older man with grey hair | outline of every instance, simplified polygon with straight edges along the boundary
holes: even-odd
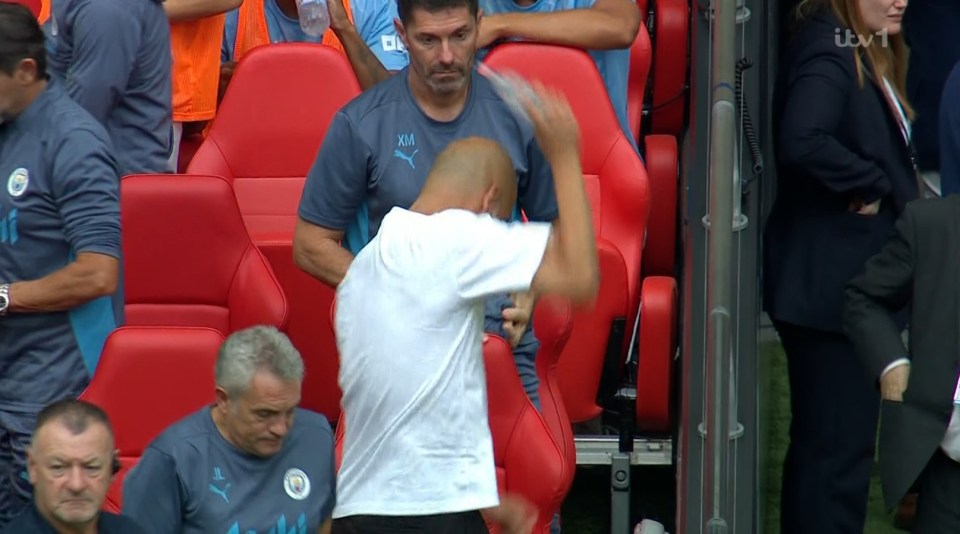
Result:
[[[335,474],[332,431],[324,416],[299,408],[304,367],[301,357],[285,335],[273,328],[260,326],[233,333],[221,347],[215,367],[216,402],[169,427],[151,444],[124,482],[123,514],[148,527],[152,534],[184,534],[217,533],[236,534],[278,532],[329,533],[335,498]]]

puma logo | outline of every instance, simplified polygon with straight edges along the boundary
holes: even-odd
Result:
[[[396,148],[394,152],[394,157],[401,159],[405,161],[409,164],[411,168],[415,170],[415,165],[413,161],[416,154],[419,150],[417,149],[411,154],[409,156],[400,150]]]
[[[209,486],[210,491],[222,497],[225,502],[229,504],[229,500],[227,495],[227,491],[229,490],[231,484],[229,483],[226,484],[223,489],[218,488],[218,487],[211,483]]]

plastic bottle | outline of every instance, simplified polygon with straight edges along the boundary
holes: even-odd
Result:
[[[529,123],[530,119],[522,104],[525,99],[531,101],[536,105],[540,103],[540,99],[533,90],[530,84],[520,76],[512,72],[498,72],[481,62],[478,66],[478,73],[489,80],[500,97],[518,118]]]
[[[634,534],[665,534],[663,525],[655,520],[645,519],[635,527]]]
[[[303,32],[308,35],[314,37],[321,37],[328,30],[330,23],[327,0],[296,0],[299,18],[300,26]]]

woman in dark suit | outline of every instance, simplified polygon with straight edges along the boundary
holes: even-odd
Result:
[[[918,181],[910,140],[911,109],[905,98],[906,51],[899,31],[906,0],[804,0],[797,6],[797,30],[783,54],[774,97],[774,124],[778,185],[776,199],[764,233],[764,305],[777,330],[787,356],[792,408],[791,440],[783,472],[781,532],[863,533],[879,406],[877,384],[868,379],[842,329],[841,315],[844,286],[883,245],[906,203],[918,196]]]

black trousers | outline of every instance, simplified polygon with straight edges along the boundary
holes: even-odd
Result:
[[[928,464],[920,480],[920,490],[917,503],[917,511],[916,522],[913,533],[922,534],[960,533],[960,464],[947,456],[939,448]]]
[[[466,512],[425,516],[376,516],[362,515],[346,517],[334,520],[331,534],[488,534],[488,530],[482,515],[479,511]]]
[[[871,382],[845,335],[774,322],[787,357],[791,400],[790,442],[784,464],[781,498],[781,533],[786,534],[816,532],[820,534],[863,534],[870,480],[874,457],[880,401],[877,385]]]

